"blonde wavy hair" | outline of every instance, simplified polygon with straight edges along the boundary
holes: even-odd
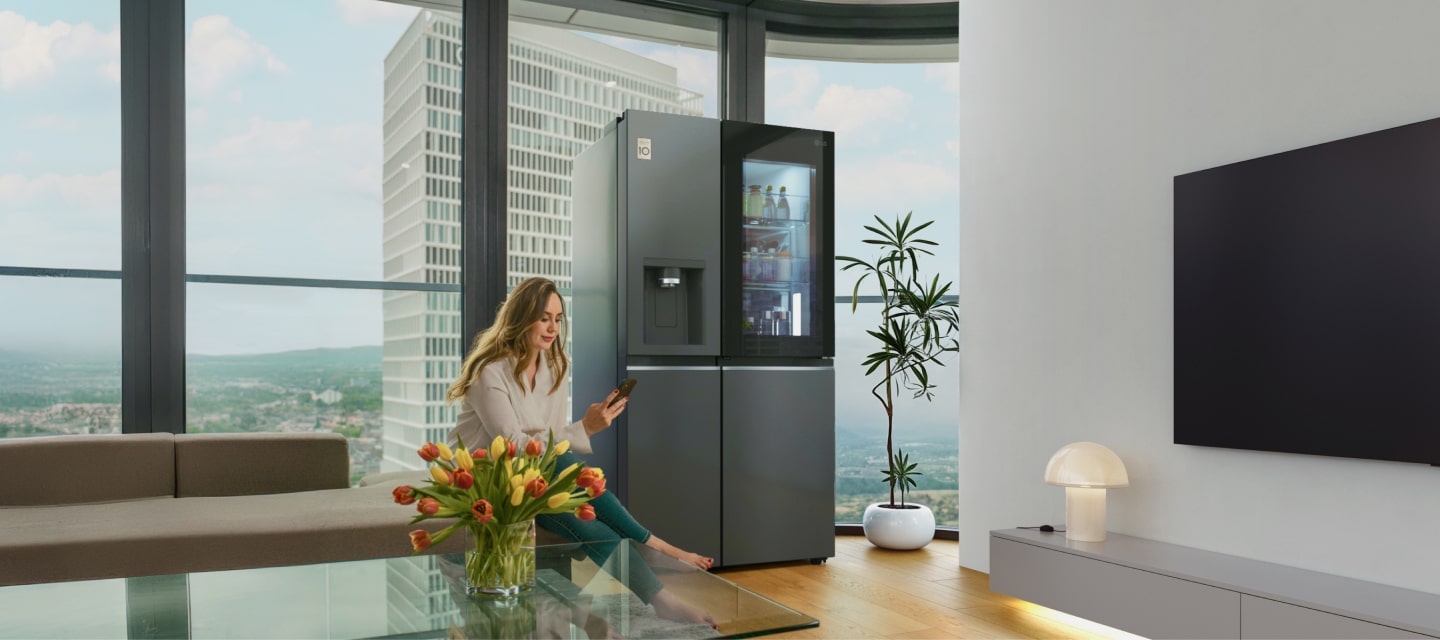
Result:
[[[445,401],[453,402],[465,396],[470,385],[478,380],[482,370],[489,363],[511,357],[514,363],[513,376],[522,390],[528,393],[529,386],[523,380],[524,372],[534,353],[528,334],[535,323],[541,320],[552,293],[561,299],[562,319],[557,338],[545,354],[547,365],[554,374],[554,383],[548,393],[554,393],[564,386],[568,372],[568,358],[564,350],[567,337],[567,327],[564,321],[564,299],[559,295],[557,286],[551,280],[537,277],[525,280],[516,286],[499,309],[495,322],[477,335],[468,354],[462,364],[459,377],[448,388]]]

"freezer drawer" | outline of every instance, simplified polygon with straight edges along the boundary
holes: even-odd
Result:
[[[834,368],[796,367],[725,367],[722,374],[723,386],[723,561],[726,566],[783,561],[823,559],[834,556]]]
[[[683,549],[719,559],[721,551],[719,495],[721,491],[720,392],[720,373],[717,367],[670,367],[654,366],[627,370],[638,381],[626,410],[625,448],[620,460],[625,469],[621,494],[634,517],[654,534]]]

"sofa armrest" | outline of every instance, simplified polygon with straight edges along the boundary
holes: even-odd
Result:
[[[342,435],[331,433],[221,433],[217,434],[179,434],[175,436],[175,477],[177,497],[208,497],[271,494],[342,488],[349,487],[349,464],[348,443]]]

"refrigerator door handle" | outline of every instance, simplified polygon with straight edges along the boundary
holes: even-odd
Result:
[[[674,366],[654,365],[630,365],[625,367],[628,371],[717,371],[721,368],[717,365],[706,365],[702,366],[692,365],[678,365]]]

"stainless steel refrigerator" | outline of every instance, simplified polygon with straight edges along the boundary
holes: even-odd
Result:
[[[609,126],[601,139],[577,158],[574,170],[573,243],[574,410],[576,417],[625,378],[638,379],[627,410],[609,432],[597,436],[591,461],[605,468],[619,497],[644,525],[673,544],[712,557],[725,566],[796,560],[819,561],[834,555],[834,448],[833,133],[820,131],[630,110]]]

